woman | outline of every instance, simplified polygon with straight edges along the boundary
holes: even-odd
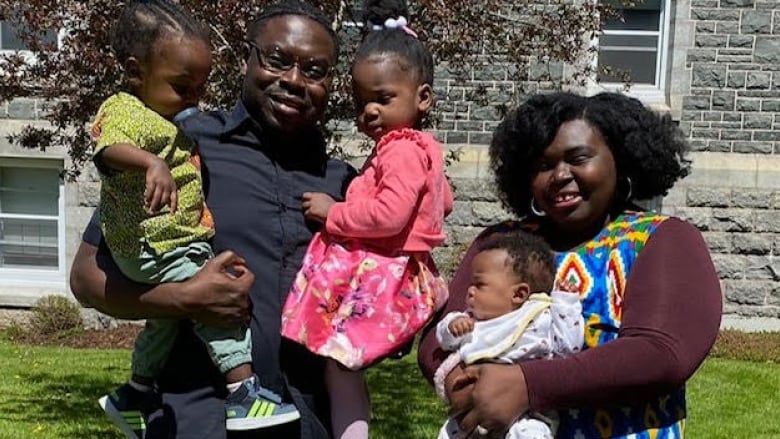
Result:
[[[585,350],[570,357],[526,362],[519,365],[484,364],[457,368],[444,379],[454,416],[470,437],[502,437],[508,426],[526,411],[558,410],[562,421],[555,437],[570,438],[654,438],[682,438],[685,416],[685,382],[702,362],[717,336],[721,312],[720,284],[704,241],[696,228],[678,219],[645,212],[630,200],[665,195],[675,182],[689,173],[686,142],[671,118],[648,111],[639,101],[619,94],[606,93],[587,98],[568,93],[535,96],[509,114],[497,128],[490,149],[491,163],[502,202],[523,220],[489,227],[473,243],[450,284],[450,300],[443,313],[465,309],[471,265],[478,243],[490,234],[521,228],[540,234],[556,252],[556,280],[574,282],[581,297],[585,327]],[[420,366],[429,381],[446,354],[438,347],[432,330],[425,335],[419,352]]]

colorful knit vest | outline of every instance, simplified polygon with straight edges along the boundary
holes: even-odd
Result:
[[[623,302],[626,279],[637,257],[654,231],[667,218],[649,213],[628,213],[618,217],[608,225],[591,241],[569,252],[560,253],[556,257],[557,267],[556,280],[565,279],[579,287],[585,323],[585,343],[587,348],[610,342],[616,338],[621,324]],[[609,438],[653,439],[682,438],[686,413],[684,387],[669,395],[624,407],[588,407],[560,412],[561,422],[556,438],[576,439]]]

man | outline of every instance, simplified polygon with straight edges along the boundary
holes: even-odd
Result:
[[[324,140],[316,128],[327,103],[331,78],[338,51],[336,38],[321,10],[296,0],[288,0],[265,9],[248,30],[242,95],[232,112],[214,111],[187,120],[183,128],[199,145],[207,203],[216,223],[215,251],[219,254],[188,282],[153,286],[133,284],[119,273],[102,241],[96,217],[89,223],[71,271],[71,289],[82,303],[119,318],[182,318],[182,329],[159,384],[164,408],[151,416],[145,438],[226,438],[223,399],[225,385],[206,353],[204,345],[191,333],[189,319],[212,325],[235,326],[250,321],[253,347],[253,367],[262,385],[294,401],[301,414],[301,421],[251,432],[253,437],[284,438],[329,438],[327,397],[322,379],[321,360],[295,344],[282,341],[279,332],[281,309],[316,225],[305,221],[301,206],[301,193],[320,190],[340,199],[355,171],[343,162],[327,158]]]

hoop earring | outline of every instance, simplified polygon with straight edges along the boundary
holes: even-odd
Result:
[[[632,193],[632,179],[631,181],[630,177],[626,177],[626,179],[628,186],[628,191],[625,197],[625,201],[629,201],[631,199]]]
[[[532,196],[530,203],[530,210],[535,216],[542,217],[546,216],[546,212],[536,207],[534,198]]]

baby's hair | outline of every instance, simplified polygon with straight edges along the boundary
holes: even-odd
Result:
[[[500,232],[490,235],[481,241],[478,248],[480,252],[491,250],[505,250],[508,254],[506,265],[511,267],[512,272],[520,279],[528,284],[531,292],[548,292],[552,290],[555,271],[555,264],[552,249],[542,237],[520,230],[508,232]]]
[[[399,28],[383,28],[379,30],[373,30],[373,26],[384,26],[386,19],[397,19],[402,16],[408,19],[408,8],[405,0],[366,0],[363,20],[367,32],[364,39],[356,53],[353,65],[377,55],[392,55],[398,57],[404,70],[412,71],[419,83],[433,85],[433,59],[431,54],[418,38]]]
[[[178,6],[165,0],[141,0],[130,2],[123,10],[111,31],[110,40],[112,49],[119,62],[124,63],[129,57],[134,57],[140,60],[145,60],[152,52],[154,44],[166,33],[178,34],[199,39],[210,45],[209,28],[203,23],[196,20]]]
[[[300,16],[310,19],[320,24],[329,34],[333,41],[337,57],[339,48],[337,35],[333,29],[331,21],[321,9],[304,1],[298,0],[283,0],[264,8],[261,12],[249,26],[247,30],[247,38],[252,41],[257,37],[265,23],[270,19],[281,16],[293,15]]]

